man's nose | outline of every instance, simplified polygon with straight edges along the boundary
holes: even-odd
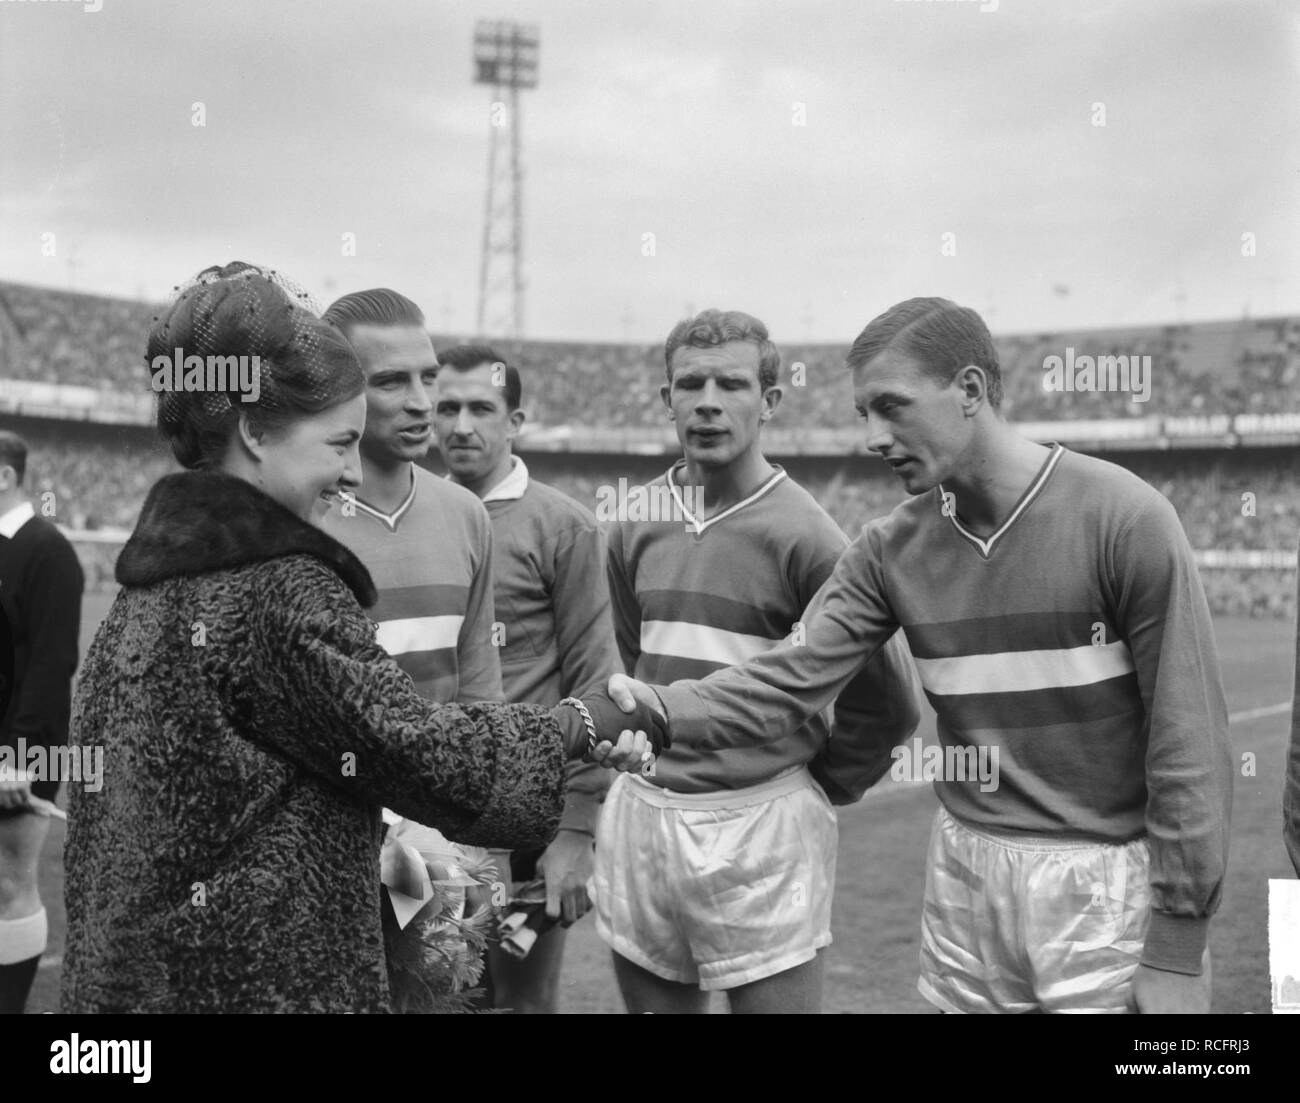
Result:
[[[416,382],[407,389],[406,399],[403,405],[406,412],[410,413],[427,414],[433,409],[433,402],[430,392],[431,388],[420,382]]]
[[[865,419],[866,429],[867,447],[869,451],[883,454],[893,445],[892,431],[886,419],[869,413]]]
[[[700,391],[695,404],[696,412],[717,412],[721,410],[718,386],[711,380],[706,382]]]

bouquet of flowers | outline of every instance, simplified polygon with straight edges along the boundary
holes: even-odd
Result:
[[[381,859],[381,876],[391,907],[384,910],[384,937],[393,1011],[408,1014],[469,1013],[483,990],[477,987],[484,967],[486,948],[494,927],[491,909],[483,905],[466,916],[466,889],[483,896],[495,886],[499,872],[489,851],[453,844],[436,831],[384,813],[389,826]]]

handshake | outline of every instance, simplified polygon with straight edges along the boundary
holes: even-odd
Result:
[[[622,772],[649,773],[658,754],[671,745],[669,728],[663,704],[651,687],[621,674],[614,674],[605,689],[592,691],[580,699],[567,697],[552,713],[561,730],[569,757],[582,759]]]

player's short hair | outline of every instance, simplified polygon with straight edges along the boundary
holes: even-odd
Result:
[[[504,383],[501,387],[509,412],[513,412],[519,408],[522,395],[521,379],[516,368],[510,364],[490,346],[466,344],[452,347],[438,353],[439,370],[469,371],[482,364],[495,365],[500,364],[504,369]]]
[[[758,319],[744,312],[707,309],[676,324],[665,342],[665,362],[668,380],[671,385],[673,371],[672,362],[675,352],[681,347],[704,348],[716,347],[732,341],[752,342],[759,347],[759,379],[761,387],[765,390],[776,385],[781,360],[779,351],[771,340],[766,326]]]
[[[28,447],[25,440],[16,433],[9,431],[0,431],[0,466],[8,466],[13,468],[16,475],[17,483],[21,485],[25,476],[28,452]]]
[[[353,327],[360,325],[391,326],[416,326],[423,329],[425,320],[420,308],[411,300],[389,288],[376,288],[344,295],[329,306],[322,316],[325,321],[347,336]]]
[[[151,366],[157,356],[171,357],[176,349],[202,357],[252,357],[259,364],[260,384],[258,400],[246,405],[222,391],[165,390],[159,395],[156,424],[181,465],[192,470],[219,464],[242,413],[260,428],[276,429],[365,393],[365,379],[356,355],[342,334],[292,297],[283,278],[271,270],[241,262],[201,271],[150,327],[145,356]]]
[[[988,400],[993,409],[999,408],[1002,400],[1002,378],[997,352],[990,332],[977,312],[946,299],[934,297],[917,297],[898,303],[871,321],[855,340],[847,358],[847,366],[853,370],[863,367],[885,351],[891,350],[915,359],[940,384],[947,385],[963,367],[974,364],[984,370],[988,383]]]

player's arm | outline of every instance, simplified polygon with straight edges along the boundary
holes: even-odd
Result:
[[[740,665],[727,668],[699,681],[680,681],[666,687],[653,687],[665,706],[673,739],[696,745],[706,741],[710,747],[742,746],[786,736],[833,702],[898,628],[884,595],[880,556],[880,532],[870,524],[838,561],[830,578],[817,592],[804,614],[804,633]]]
[[[633,676],[641,653],[640,638],[642,615],[633,580],[626,562],[623,528],[616,525],[610,532],[606,559],[608,588],[617,650],[625,672]]]
[[[84,575],[72,545],[62,540],[49,540],[32,566],[31,582],[25,591],[15,598],[30,629],[29,641],[30,661],[13,705],[12,737],[22,737],[34,745],[48,743],[54,736],[53,727],[70,713],[71,681],[77,665]]]
[[[1142,960],[1146,968],[1195,978],[1201,974],[1210,918],[1219,905],[1228,852],[1232,778],[1231,749],[1226,706],[1210,614],[1190,547],[1173,507],[1162,498],[1143,508],[1120,529],[1111,552],[1118,624],[1132,655],[1149,728],[1145,773],[1148,794],[1146,816],[1151,855],[1152,912]],[[1137,992],[1150,977],[1134,980]],[[1175,983],[1168,978],[1156,978],[1161,986]]]
[[[610,674],[618,669],[619,661],[614,637],[602,535],[594,523],[583,523],[561,533],[555,545],[551,591],[562,695],[580,697],[592,690],[603,688]],[[611,772],[592,763],[574,762],[567,767],[567,797],[560,830],[580,831],[593,837],[600,809],[612,778]]]
[[[893,760],[893,750],[913,734],[919,722],[919,679],[901,633],[896,632],[840,693],[834,704],[831,737],[823,750],[810,765],[811,772],[834,805],[854,803],[887,773]]]
[[[829,739],[809,765],[810,771],[834,805],[854,803],[889,770],[893,749],[913,733],[920,717],[917,701],[919,680],[901,637],[896,633],[846,685],[831,708]],[[798,546],[817,549],[815,561],[799,566],[792,580],[801,607],[805,607],[830,577],[849,542],[828,516],[819,544]]]
[[[1300,698],[1300,622],[1298,622],[1295,656],[1295,676],[1291,722],[1291,734],[1283,798],[1284,842],[1296,874],[1300,877],[1300,708],[1296,703]]]
[[[485,509],[479,508],[480,515],[475,517],[475,567],[469,589],[465,614],[458,642],[459,687],[457,697],[458,703],[501,702],[504,698],[501,675],[499,650],[493,638],[493,627],[495,620],[492,567],[493,559],[493,539],[490,521]]]
[[[528,705],[439,704],[420,697],[410,679],[374,640],[374,628],[337,575],[312,561],[311,585],[284,586],[290,600],[266,603],[255,611],[253,629],[259,645],[256,664],[226,665],[213,676],[230,679],[227,693],[240,715],[240,727],[255,741],[358,800],[434,827],[459,841],[486,846],[521,847],[542,845],[555,833],[562,805],[565,748],[560,726],[547,709]],[[304,721],[302,702],[310,702],[310,723]]]

